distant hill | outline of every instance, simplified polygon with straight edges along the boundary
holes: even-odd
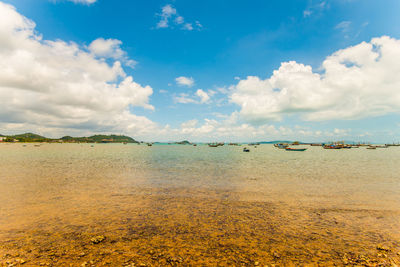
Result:
[[[176,142],[174,143],[176,144],[187,145],[191,144],[189,141],[185,140],[184,141]]]
[[[23,133],[25,134],[20,134],[11,136],[11,137],[18,138],[22,138],[37,139],[46,139],[46,137],[36,134],[32,133]]]
[[[121,135],[93,135],[95,136],[91,136],[87,139],[97,142],[122,142],[133,143],[137,143],[139,142],[130,137]]]
[[[31,133],[23,133],[25,134],[21,134],[9,136],[8,137],[15,139],[21,142],[45,142],[51,140],[51,139],[45,137],[37,134]]]
[[[60,139],[64,142],[88,142],[107,143],[125,143],[123,142],[130,143],[137,143],[139,142],[130,137],[121,135],[92,135],[94,136],[86,137],[77,137],[65,136]]]
[[[26,133],[22,134],[7,136],[4,137],[9,137],[10,140],[17,140],[20,142],[58,142],[58,141],[75,143],[76,142],[89,143],[87,142],[94,143],[133,143],[139,143],[131,137],[120,135],[95,135],[88,137],[77,137],[65,136],[59,139],[53,139],[42,136],[37,134],[31,133]]]

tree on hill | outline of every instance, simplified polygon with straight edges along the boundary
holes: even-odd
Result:
[[[43,136],[32,133],[23,133],[25,134],[21,134],[10,136],[9,136],[10,138],[18,140],[20,142],[45,142],[50,140],[49,138],[43,137]]]

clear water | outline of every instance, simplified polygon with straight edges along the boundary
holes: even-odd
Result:
[[[235,265],[261,263],[338,263],[365,255],[380,263],[398,260],[397,245],[400,240],[400,147],[372,150],[363,148],[343,150],[325,150],[320,147],[310,147],[304,152],[289,152],[277,149],[270,145],[261,145],[247,153],[242,152],[243,147],[229,146],[214,148],[206,146],[162,145],[147,146],[132,144],[65,144],[43,144],[39,147],[29,144],[0,144],[0,255],[4,252],[3,261],[13,262],[22,257],[29,265],[91,262],[95,265],[121,263],[156,265],[170,264],[173,257],[176,264]],[[106,236],[106,241],[96,245],[90,243],[90,237],[100,234]],[[385,257],[380,255],[379,244],[384,244],[391,249]],[[246,256],[239,257],[235,250]],[[49,251],[44,251],[43,246],[48,247]]]

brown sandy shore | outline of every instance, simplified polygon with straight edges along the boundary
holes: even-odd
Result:
[[[387,210],[325,208],[293,205],[277,201],[249,201],[237,200],[234,192],[211,192],[189,191],[185,189],[164,190],[144,189],[139,193],[118,193],[86,199],[85,204],[75,205],[66,198],[59,197],[41,205],[26,205],[26,214],[10,212],[0,220],[0,266],[9,266],[183,266],[339,266],[346,265],[369,266],[393,266],[400,265],[400,212]],[[66,204],[64,208],[56,202]]]

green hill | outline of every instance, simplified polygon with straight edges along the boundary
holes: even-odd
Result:
[[[176,142],[174,143],[177,144],[186,145],[190,145],[191,143],[189,141],[185,140],[184,141]]]
[[[38,135],[39,134],[29,133],[25,133],[23,134],[13,135],[12,137],[16,138],[20,138],[35,139],[46,139],[46,137]]]
[[[23,133],[25,134],[21,134],[9,136],[9,137],[17,140],[21,142],[45,142],[50,140],[52,140],[43,136],[32,133]]]
[[[96,135],[88,137],[89,140],[92,140],[96,142],[115,142],[120,143],[124,142],[131,143],[138,143],[137,141],[130,137],[121,135]]]
[[[86,137],[77,137],[65,136],[60,139],[64,142],[87,142],[108,143],[138,143],[137,141],[130,137],[121,135],[92,135],[94,136]]]
[[[37,134],[31,133],[23,133],[25,134],[20,134],[8,136],[4,136],[11,141],[16,140],[20,142],[57,142],[59,141],[75,143],[138,143],[137,141],[130,137],[122,135],[95,135],[88,137],[79,137],[65,136],[59,139],[53,139],[42,136]]]

